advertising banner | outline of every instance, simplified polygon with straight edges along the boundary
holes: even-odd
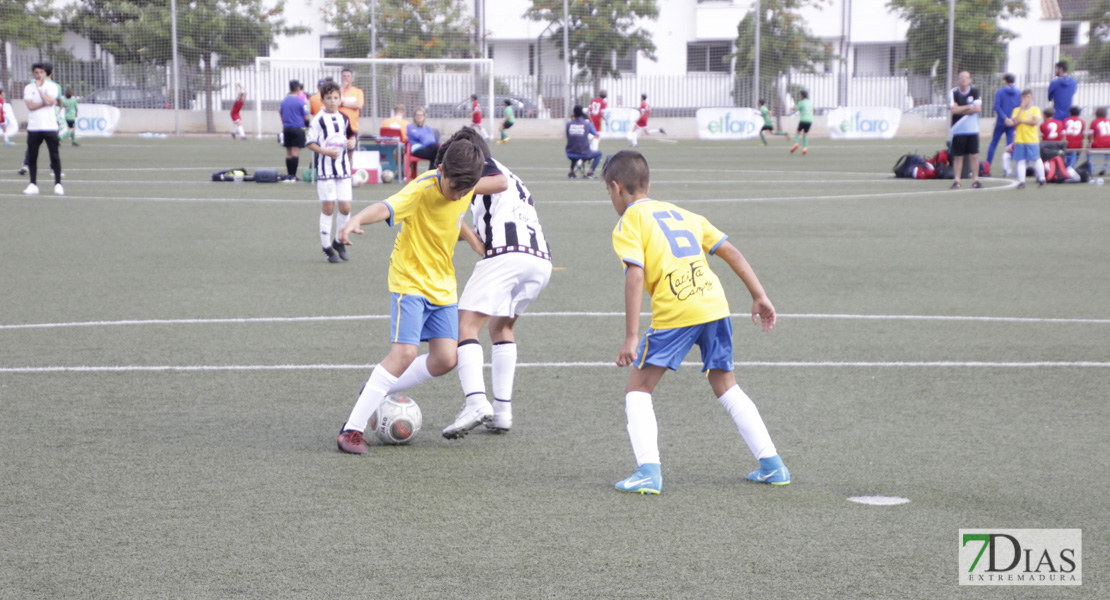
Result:
[[[606,109],[604,114],[607,121],[602,123],[602,128],[601,135],[602,139],[623,139],[628,137],[639,118],[639,110],[635,108],[623,107],[613,107]]]
[[[762,126],[763,121],[758,112],[751,108],[739,107],[735,108],[703,108],[697,110],[696,117],[699,139],[716,140],[742,140],[757,137]]]
[[[79,103],[75,125],[78,138],[89,137],[111,137],[119,124],[120,116],[120,109],[116,107],[102,104],[83,104]]]
[[[848,107],[834,109],[827,114],[827,122],[831,139],[893,139],[899,127],[902,111],[896,108],[882,107],[874,107],[856,108]]]

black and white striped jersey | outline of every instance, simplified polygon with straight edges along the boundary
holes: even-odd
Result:
[[[345,145],[347,139],[355,135],[350,125],[348,117],[341,112],[331,113],[321,110],[309,123],[306,139],[306,145],[314,143],[323,148],[332,145],[344,144],[344,151],[337,160],[320,153],[315,153],[313,165],[317,173],[317,180],[345,179],[351,176],[350,158]]]
[[[508,178],[509,186],[505,192],[489,195],[475,195],[471,204],[474,229],[484,244],[487,258],[501,255],[508,252],[523,252],[550,260],[550,249],[541,227],[530,192],[521,180],[501,163],[495,160],[496,167]]]

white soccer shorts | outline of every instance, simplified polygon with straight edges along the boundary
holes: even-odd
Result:
[[[351,201],[353,196],[352,191],[352,184],[350,178],[338,179],[318,180],[317,185],[318,197],[321,202],[342,201]]]
[[[512,317],[521,315],[530,303],[535,300],[549,282],[553,267],[549,260],[524,253],[514,252],[480,260],[476,263],[472,274],[467,282],[457,308],[491,316]]]

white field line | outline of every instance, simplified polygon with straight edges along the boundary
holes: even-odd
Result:
[[[57,328],[162,325],[260,324],[279,323],[390,320],[390,314],[369,314],[363,315],[277,317],[164,319],[124,320],[13,324],[1,324],[0,330],[45,329]],[[782,313],[777,316],[782,319],[848,320],[905,321],[972,322],[1035,324],[1074,324],[1105,325],[1110,324],[1110,319],[1080,318],[1040,318],[972,316],[916,315],[894,315]],[[560,317],[581,318],[595,317],[604,318],[625,317],[623,312],[552,311],[548,312],[529,312],[524,315],[527,319]],[[746,319],[751,315],[747,313],[732,313],[731,318]],[[650,316],[650,312],[643,312],[640,317]]]
[[[0,374],[87,373],[118,372],[209,372],[343,370],[372,370],[377,364],[307,364],[259,365],[159,365],[153,366],[131,365],[95,366],[0,367]],[[1110,368],[1110,362],[1077,361],[1073,362],[1053,361],[1007,362],[958,361],[900,361],[886,362],[852,361],[746,361],[733,363],[735,367],[842,368],[985,368],[1003,369],[1024,368]],[[517,368],[599,368],[616,367],[615,362],[538,362],[534,363],[518,363]],[[701,362],[683,362],[682,366],[690,367],[699,366]]]

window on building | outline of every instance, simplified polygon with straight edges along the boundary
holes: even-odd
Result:
[[[1074,45],[1078,43],[1078,33],[1079,25],[1075,23],[1066,23],[1061,26],[1060,37],[1060,45]]]
[[[730,71],[730,61],[727,56],[732,52],[732,42],[728,41],[718,42],[691,42],[687,44],[687,72],[722,72],[726,73]]]
[[[614,50],[614,65],[615,69],[623,74],[636,74],[636,57],[637,53],[633,51],[623,56],[617,55]]]

